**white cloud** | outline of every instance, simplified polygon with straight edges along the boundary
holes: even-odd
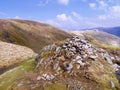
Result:
[[[68,29],[69,27],[69,29],[75,26],[73,25],[76,25],[76,21],[69,15],[66,15],[65,13],[60,14],[56,15],[56,18],[45,21],[50,24],[54,25],[63,29]]]
[[[96,7],[96,3],[89,3],[89,7],[95,9]]]
[[[102,10],[106,11],[108,7],[108,1],[104,0],[96,0],[96,3],[89,3],[89,7],[93,8],[97,10]]]
[[[58,3],[65,5],[68,5],[69,4],[69,0],[58,0]]]
[[[99,6],[103,8],[107,6],[107,4],[103,1],[99,1],[98,3],[101,5]]]
[[[108,0],[109,3],[115,3],[120,4],[120,0]]]
[[[98,12],[102,14],[97,14],[96,18],[94,15],[94,17],[90,17],[80,16],[83,15],[74,11],[69,14],[64,13],[56,15],[56,17],[52,19],[45,21],[48,23],[56,26],[63,29],[77,29],[86,28],[101,27],[107,27],[116,26],[120,26],[120,0],[99,0],[95,0],[95,2],[88,3],[90,8],[95,9],[97,13]],[[68,5],[69,1],[70,0],[68,0],[67,4],[60,3],[64,5]],[[82,1],[86,2],[89,0],[83,0]],[[114,3],[117,2],[118,2],[119,1],[119,3]],[[61,1],[63,0],[58,0]]]
[[[105,20],[106,18],[106,16],[105,15],[101,15],[97,17],[101,20]]]
[[[72,16],[67,16],[67,15],[63,13],[64,14],[59,14],[56,16],[57,20],[65,22],[69,22],[74,23],[76,22],[70,17]]]
[[[93,22],[95,21],[89,18],[79,16],[81,15],[76,12],[72,12],[70,15],[64,14],[66,13],[60,14],[58,14],[55,19],[47,20],[46,22],[48,23],[56,26],[63,29],[78,29],[86,27],[86,28],[91,27],[95,27],[99,25],[95,22]]]
[[[13,17],[16,19],[21,19],[21,17],[17,16]]]
[[[118,5],[110,7],[110,10],[111,12],[120,14],[120,5]]]
[[[65,21],[69,19],[71,17],[67,17],[66,14],[62,13],[64,14],[57,15],[57,19],[60,20]]]
[[[82,17],[80,16],[81,15],[76,12],[72,12],[72,15],[77,18],[80,19],[82,19]]]
[[[78,30],[82,28],[86,28],[101,27],[107,27],[116,26],[120,26],[120,5],[106,6],[107,4],[105,5],[101,5],[102,7],[104,6],[106,10],[105,9],[104,13],[99,15],[95,17],[88,17],[80,16],[83,14],[80,14],[74,11],[69,14],[64,13],[56,15],[57,16],[53,19],[47,21],[47,23],[51,24],[63,29],[78,29]],[[96,10],[101,10],[99,9],[98,9],[99,7],[99,5],[98,7],[96,3]]]
[[[109,7],[107,12],[103,15],[99,15],[99,19],[103,20],[107,19],[112,20],[120,20],[120,6],[118,5],[114,6]]]

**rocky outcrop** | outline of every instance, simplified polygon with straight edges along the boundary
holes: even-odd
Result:
[[[66,85],[68,90],[109,90],[107,89],[112,90],[112,89],[119,90],[120,88],[118,82],[117,78],[116,80],[115,72],[119,72],[120,69],[118,64],[114,64],[113,61],[116,60],[116,57],[111,56],[108,52],[103,49],[99,48],[97,48],[92,45],[87,41],[77,36],[67,40],[64,42],[57,43],[44,47],[42,50],[35,59],[38,63],[36,67],[39,73],[39,77],[40,76],[37,80],[40,80],[46,82],[46,81],[53,82],[55,83],[60,82]]]

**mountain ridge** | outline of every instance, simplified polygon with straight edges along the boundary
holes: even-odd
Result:
[[[40,49],[46,45],[51,44],[54,42],[66,39],[66,38],[71,37],[71,35],[67,33],[66,32],[54,27],[47,24],[41,23],[34,21],[27,20],[13,19],[0,19],[0,40],[2,41],[16,44],[26,46],[32,49],[36,52],[39,52]]]
[[[103,46],[114,46],[120,48],[120,38],[112,34],[109,34],[109,33],[98,30],[86,30],[82,31],[67,31],[70,33],[74,33],[72,34],[78,35],[84,38],[86,38],[95,44],[95,43],[99,42],[98,43],[102,45],[103,43]]]
[[[90,30],[97,30],[106,32],[117,36],[120,37],[120,26],[115,26],[117,27],[100,27],[92,28],[82,29],[79,31]]]

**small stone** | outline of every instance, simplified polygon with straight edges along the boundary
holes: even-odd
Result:
[[[42,74],[44,75],[41,75],[45,78],[47,79],[45,80],[51,80],[55,78],[53,75]]]
[[[115,85],[113,81],[110,81],[111,87],[111,88],[115,88]]]
[[[59,59],[57,60],[61,61],[65,61],[65,57],[63,56],[61,56],[57,58]]]
[[[46,77],[47,80],[50,80],[50,76],[48,74]]]
[[[53,70],[57,69],[57,68],[59,65],[59,61],[57,61],[53,66]]]
[[[81,39],[77,38],[76,37],[75,42],[79,42],[80,40]]]
[[[66,71],[72,71],[70,70],[74,67],[73,66],[70,62],[70,64],[64,63],[63,65],[63,69]]]
[[[68,45],[70,43],[66,42],[65,41],[65,45]]]
[[[73,48],[69,49],[70,51],[75,52],[76,52],[76,48],[75,47],[71,47]]]
[[[82,40],[80,41],[84,44],[88,43],[84,40]]]
[[[83,55],[85,55],[85,52],[80,50],[80,54]]]
[[[118,71],[119,70],[119,66],[117,64],[113,64],[112,66],[114,69],[114,71]]]
[[[56,50],[56,54],[60,53],[61,47],[57,47]]]
[[[37,79],[38,81],[41,80],[41,76],[38,76]]]
[[[115,56],[116,61],[120,61],[120,58],[117,56]]]
[[[65,45],[63,45],[62,48],[65,49],[68,47]]]
[[[52,74],[50,78],[51,78],[51,80],[55,78],[54,74],[53,76]]]
[[[105,53],[104,56],[105,60],[110,64],[113,64],[111,59],[108,53]]]
[[[104,49],[100,48],[98,49],[97,50],[101,53],[105,53],[106,51]]]
[[[86,64],[84,63],[80,60],[79,60],[75,63],[81,64],[79,65],[84,66]]]
[[[68,44],[69,49],[71,46],[71,44]]]
[[[93,49],[92,48],[88,48],[88,52],[89,54],[93,52]]]
[[[23,83],[20,83],[16,86],[20,87],[24,85]]]
[[[77,65],[77,69],[80,69],[80,65]]]
[[[70,41],[68,42],[71,44],[74,42]]]
[[[81,57],[85,59],[87,56],[87,54],[86,54]]]
[[[43,74],[42,76],[46,78],[47,74]]]
[[[94,60],[98,57],[96,56],[92,55],[88,57],[91,59]]]
[[[59,66],[56,71],[58,71],[56,72],[60,71],[61,68]]]
[[[81,60],[82,59],[81,56],[77,55],[79,56],[76,56],[76,60]]]
[[[77,59],[72,59],[73,62],[77,61],[75,60]]]
[[[110,58],[113,60],[115,60],[115,58],[113,57]]]

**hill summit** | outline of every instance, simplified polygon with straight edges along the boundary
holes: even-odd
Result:
[[[90,43],[86,40],[79,38],[81,37],[76,36],[74,37],[61,42],[50,45],[47,46],[42,49],[35,59],[36,63],[37,61],[36,70],[37,70],[36,73],[28,73],[27,76],[26,81],[24,77],[23,81],[19,82],[14,86],[16,90],[17,89],[30,87],[29,88],[29,89],[34,87],[34,89],[39,90],[37,89],[46,90],[92,90],[118,90],[120,89],[118,81],[116,78],[115,72],[119,72],[120,67],[118,64],[114,63],[113,64],[113,60],[118,60],[118,62],[120,58],[116,56],[116,57],[111,56],[108,52],[103,49],[95,47]],[[29,84],[25,84],[28,82],[30,82]],[[20,87],[18,86],[21,85]]]

